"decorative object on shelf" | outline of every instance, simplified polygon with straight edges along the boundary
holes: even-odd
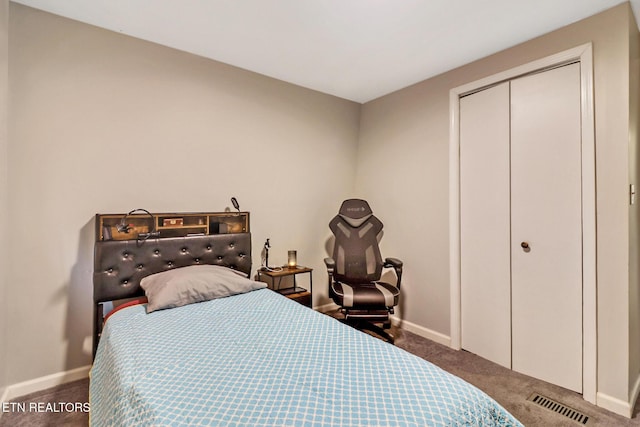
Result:
[[[265,264],[264,262],[264,267],[268,269],[269,267],[269,248],[271,247],[269,238],[267,238],[264,244],[265,257],[264,258]]]
[[[262,264],[259,270],[260,271],[278,272],[282,271],[284,267],[276,266],[269,266],[269,249],[271,248],[270,239],[271,238],[267,238],[264,244],[263,254],[262,259]]]
[[[127,219],[130,215],[141,212],[147,214],[151,219],[151,226],[149,232],[142,232],[137,234],[137,240],[145,240],[151,237],[158,237],[160,233],[155,230],[155,218],[149,211],[145,209],[138,208],[132,210],[122,217],[121,221],[116,227],[118,233],[123,233],[128,234],[132,229],[136,230],[135,229],[134,225],[127,223]]]
[[[297,254],[296,250],[289,250],[288,253],[288,265],[287,263],[288,268],[293,269],[297,268]]]
[[[163,226],[183,226],[184,224],[184,219],[182,218],[164,218],[163,221]]]

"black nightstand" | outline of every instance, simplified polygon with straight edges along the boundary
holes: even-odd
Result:
[[[257,273],[258,275],[258,280],[267,283],[270,289],[281,294],[306,306],[312,309],[312,273],[313,269],[307,267],[299,266],[292,268],[286,266],[279,267],[273,270],[259,269]],[[296,276],[304,273],[308,273],[309,286],[308,290],[297,285]],[[281,287],[283,277],[293,276],[293,286]],[[270,277],[270,281],[262,280],[264,276]]]

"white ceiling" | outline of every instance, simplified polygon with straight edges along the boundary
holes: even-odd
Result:
[[[322,92],[359,102],[365,102],[572,23],[621,3],[622,0],[279,0],[14,0],[12,1],[97,26],[199,55]],[[630,0],[636,17],[640,17],[640,0]]]

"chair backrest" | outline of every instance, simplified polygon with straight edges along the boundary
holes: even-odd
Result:
[[[382,222],[374,216],[369,205],[365,200],[357,199],[348,199],[342,203],[338,215],[331,220],[329,226],[335,237],[333,256],[335,263],[334,278],[345,283],[365,283],[379,280],[382,273],[383,263],[378,244],[378,239],[383,227]]]

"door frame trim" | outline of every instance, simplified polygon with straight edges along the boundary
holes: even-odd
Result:
[[[493,85],[525,75],[573,62],[580,62],[581,83],[581,126],[582,140],[581,144],[582,168],[582,232],[583,236],[582,259],[583,305],[583,398],[592,404],[596,404],[597,380],[596,252],[596,190],[595,143],[593,92],[593,62],[592,43],[587,43],[576,47],[457,87],[450,90],[449,114],[450,122],[449,158],[450,266],[450,312],[451,348],[461,349],[460,216],[460,168],[459,99],[463,96]]]

